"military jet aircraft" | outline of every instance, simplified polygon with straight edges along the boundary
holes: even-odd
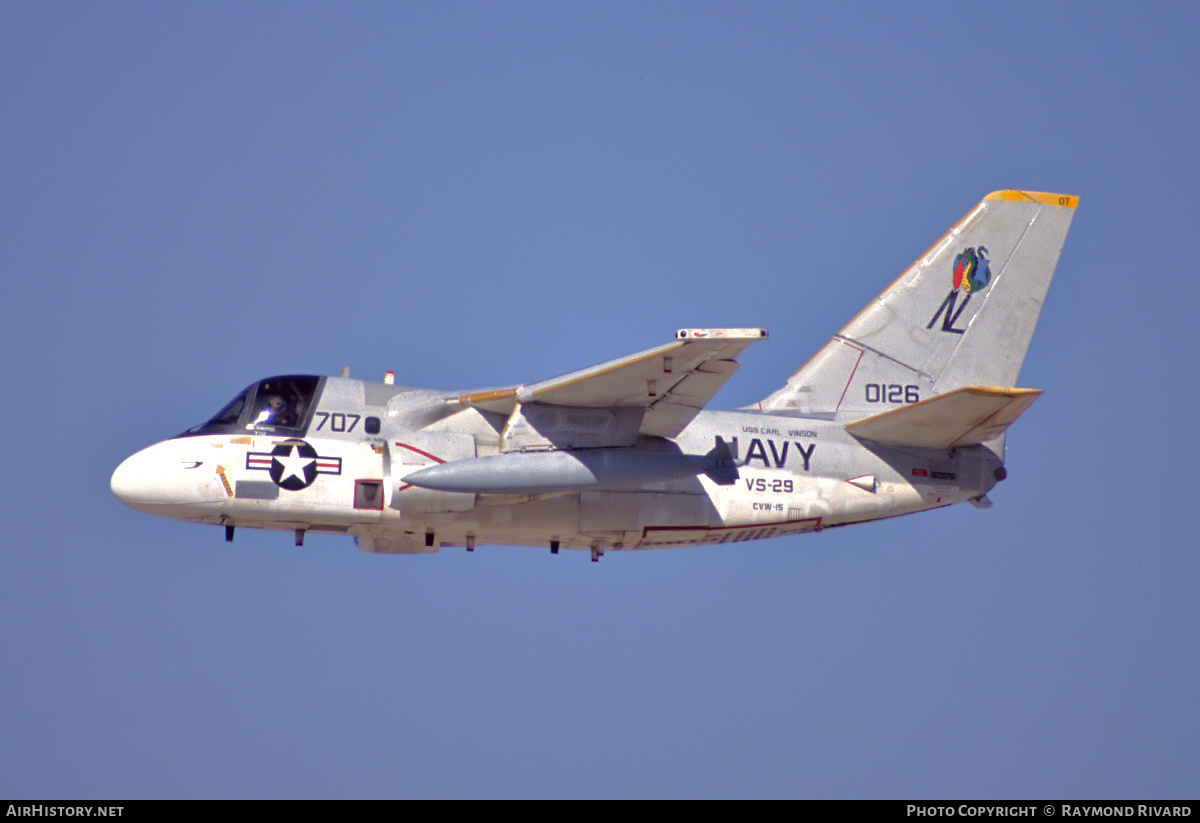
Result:
[[[238,527],[291,531],[300,546],[307,531],[351,534],[363,551],[406,554],[496,544],[585,549],[597,560],[605,551],[718,544],[803,533],[966,502],[988,507],[987,492],[1005,476],[1005,431],[1042,392],[1014,386],[1078,200],[1075,196],[1008,190],[989,194],[773,393],[751,406],[729,411],[704,411],[705,405],[738,367],[735,357],[768,334],[760,329],[682,329],[665,345],[563,376],[524,385],[464,391],[442,391],[396,386],[390,372],[381,384],[334,376],[286,375],[251,384],[207,422],[132,455],[112,475],[111,490],[125,505],[154,515],[224,526],[227,541]]]

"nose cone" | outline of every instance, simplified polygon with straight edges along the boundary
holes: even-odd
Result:
[[[169,440],[144,449],[123,461],[114,472],[110,481],[111,490],[118,500],[136,510],[163,516],[185,519],[196,519],[214,511],[223,501],[224,495],[216,474],[216,465],[197,458],[196,449],[187,447],[174,440]]]
[[[139,508],[138,504],[146,504],[163,501],[163,490],[156,482],[160,467],[159,461],[153,458],[154,447],[136,453],[122,462],[113,473],[110,482],[111,491],[120,501],[134,508]]]

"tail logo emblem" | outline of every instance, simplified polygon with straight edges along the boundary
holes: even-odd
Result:
[[[986,246],[967,247],[955,257],[952,275],[952,289],[928,324],[926,329],[933,329],[940,317],[941,321],[940,331],[956,334],[964,334],[965,328],[956,328],[956,323],[969,302],[972,294],[983,291],[990,282],[991,275]],[[961,293],[966,295],[961,305],[957,305],[957,297]]]
[[[964,292],[971,293],[981,291],[988,285],[991,275],[987,256],[988,252],[984,246],[967,248],[956,256],[953,271],[953,290],[957,291],[961,288]]]

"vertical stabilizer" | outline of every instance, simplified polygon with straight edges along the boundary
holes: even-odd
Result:
[[[1014,386],[1078,200],[1075,196],[1008,190],[989,194],[835,336],[778,390],[760,403],[762,410],[858,419],[970,385],[1002,387]]]

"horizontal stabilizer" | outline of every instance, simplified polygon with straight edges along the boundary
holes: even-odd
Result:
[[[967,386],[947,393],[846,425],[847,431],[857,438],[890,445],[945,449],[980,444],[997,438],[1042,394],[1042,390],[1032,389]]]

